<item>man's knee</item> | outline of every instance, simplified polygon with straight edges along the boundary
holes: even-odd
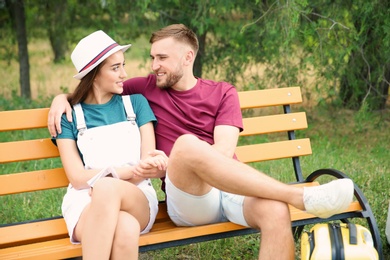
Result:
[[[183,134],[185,135],[181,135],[176,141],[175,140],[174,147],[178,148],[182,148],[187,146],[189,144],[195,143],[201,140],[193,134]]]
[[[285,202],[274,201],[274,202],[270,210],[274,213],[274,216],[277,216],[277,219],[282,222],[287,223],[290,225],[291,225],[290,211],[289,210],[288,204],[284,203]]]
[[[286,203],[278,201],[254,198],[246,202],[250,204],[245,208],[250,213],[245,214],[249,221],[248,224],[255,228],[264,230],[265,229],[273,229],[276,227],[283,227],[291,226],[290,214],[288,206]]]
[[[190,134],[186,134],[181,136],[175,141],[175,142],[170,154],[170,160],[176,156],[178,156],[180,160],[188,156],[190,159],[199,148],[199,144],[203,142],[202,141],[194,135]]]

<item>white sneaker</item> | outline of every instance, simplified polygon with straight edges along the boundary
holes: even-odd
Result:
[[[354,187],[352,180],[346,178],[332,181],[326,184],[312,187],[304,187],[304,192],[303,199],[305,208],[307,212],[312,214],[320,218],[327,218],[332,216],[343,211],[348,208],[353,199]]]

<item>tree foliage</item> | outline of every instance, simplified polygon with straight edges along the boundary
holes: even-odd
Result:
[[[310,12],[305,14],[306,18],[304,36],[308,36],[304,42],[306,51],[314,57],[312,64],[319,68],[320,74],[325,80],[319,84],[329,83],[327,85],[318,87],[328,87],[328,93],[337,93],[338,100],[343,106],[356,109],[365,106],[373,110],[385,108],[388,95],[390,75],[390,50],[389,46],[390,30],[390,3],[386,1],[366,1],[362,0],[354,1],[332,1],[319,0],[310,2]]]
[[[120,42],[136,38],[142,35],[149,37],[151,32],[163,26],[174,23],[184,23],[197,33],[200,43],[200,51],[195,64],[194,73],[198,76],[216,74],[223,79],[244,88],[260,88],[299,85],[312,91],[318,90],[326,103],[330,101],[341,106],[358,109],[362,106],[372,109],[381,109],[385,107],[388,94],[390,74],[389,49],[390,39],[390,5],[387,1],[343,0],[234,0],[147,0],[143,1],[109,0],[70,0],[53,3],[42,0],[25,0],[28,25],[27,30],[28,36],[37,35],[50,39],[56,61],[60,61],[79,37],[80,33],[86,34],[98,29],[104,30]],[[3,39],[0,44],[0,55],[11,59],[15,42],[12,37],[3,37],[7,43],[6,48]],[[0,0],[0,21],[6,21],[0,25],[2,36],[11,33]]]
[[[356,108],[366,103],[371,109],[384,109],[386,103],[390,81],[390,3],[386,1],[375,0],[375,1],[353,1],[348,5],[353,11],[350,18],[354,29],[352,33],[350,50],[345,71],[341,78],[340,97],[345,106]]]

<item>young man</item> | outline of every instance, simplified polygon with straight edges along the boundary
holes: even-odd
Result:
[[[198,78],[193,75],[193,65],[199,47],[196,35],[184,25],[174,24],[153,33],[150,42],[153,74],[146,77],[129,79],[125,82],[123,94],[141,93],[147,98],[159,122],[155,130],[156,134],[157,149],[164,151],[170,157],[167,172],[150,169],[145,165],[139,164],[135,171],[138,175],[146,178],[165,177],[164,186],[167,196],[168,212],[171,218],[177,225],[190,226],[225,221],[230,221],[261,230],[262,235],[259,259],[294,259],[294,246],[288,204],[309,212],[321,218],[326,218],[343,210],[351,203],[353,195],[353,182],[348,179],[339,180],[314,188],[298,188],[280,182],[238,161],[234,154],[239,134],[242,129],[242,120],[237,93],[233,86],[225,82],[217,82]],[[65,112],[69,115],[71,109],[66,101],[66,96],[60,94],[53,102],[49,116],[49,130],[52,135],[56,135],[56,130],[61,131],[59,124],[61,114]]]

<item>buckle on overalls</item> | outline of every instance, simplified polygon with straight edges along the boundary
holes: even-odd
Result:
[[[82,135],[83,135],[86,129],[86,124],[81,124],[78,128],[79,134]]]
[[[127,116],[127,120],[130,121],[131,121],[132,124],[135,125],[135,121],[136,117],[135,115],[130,115],[132,116]]]

